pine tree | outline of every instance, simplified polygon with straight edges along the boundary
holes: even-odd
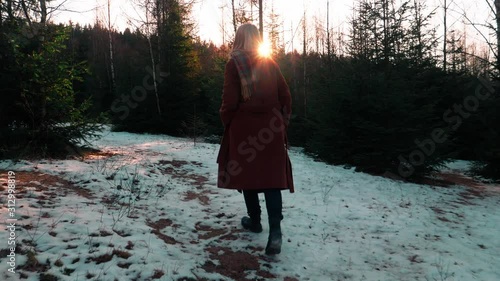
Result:
[[[189,15],[192,5],[191,1],[173,0],[151,1],[151,10],[149,23],[155,23],[156,28],[148,41],[151,47],[147,48],[150,59],[148,65],[153,61],[157,64],[149,68],[153,75],[156,75],[157,82],[156,86],[158,97],[150,91],[143,92],[144,100],[137,104],[137,108],[130,111],[130,116],[118,122],[116,129],[142,132],[167,133],[178,136],[182,121],[186,120],[200,90],[199,78],[200,64],[194,47],[193,24],[190,20]]]
[[[75,85],[79,83],[87,71],[84,63],[74,60],[70,50],[68,50],[70,28],[54,25],[47,23],[48,11],[55,7],[48,7],[49,1],[41,0],[39,1],[21,1],[19,5],[14,5],[13,1],[7,1],[7,16],[5,22],[3,16],[3,3],[1,3],[2,27],[0,34],[0,43],[6,52],[2,54],[0,60],[4,60],[10,64],[1,68],[0,87],[5,88],[1,92],[9,96],[9,109],[4,107],[0,108],[0,157],[39,156],[63,156],[69,152],[74,153],[80,145],[98,132],[100,128],[95,119],[88,118],[86,114],[91,105],[90,101],[85,99],[77,103]]]
[[[433,43],[427,40],[425,25],[428,19],[419,15],[407,1],[396,6],[395,2],[387,0],[368,1],[362,0],[357,2],[351,24],[351,32],[348,50],[351,57],[336,61],[331,74],[327,75],[317,75],[323,79],[317,85],[314,107],[318,113],[318,130],[309,141],[307,150],[332,163],[356,166],[358,170],[380,174],[391,172],[406,177],[418,177],[431,171],[445,159],[449,149],[447,143],[436,148],[434,152],[419,159],[414,157],[422,154],[417,143],[428,138],[434,130],[446,126],[442,119],[442,113],[433,109],[445,96],[443,74],[430,63],[424,64]],[[413,165],[411,173],[400,172],[401,168],[405,169],[407,164]],[[320,71],[330,72],[325,62]],[[327,94],[328,83],[331,83],[332,93]]]

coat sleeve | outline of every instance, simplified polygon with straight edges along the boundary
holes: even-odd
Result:
[[[238,108],[239,98],[241,90],[241,84],[238,72],[235,63],[233,59],[230,59],[226,65],[225,69],[223,90],[222,99],[222,103],[219,111],[220,115],[222,121],[224,126],[227,127],[233,118]]]
[[[282,74],[281,70],[277,64],[274,65],[276,65],[276,69],[278,82],[278,95],[284,120],[286,127],[288,127],[290,121],[292,109],[291,106],[291,96],[290,91],[285,79]]]

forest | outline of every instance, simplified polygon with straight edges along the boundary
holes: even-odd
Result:
[[[491,22],[468,22],[469,26],[487,26],[484,42],[471,42],[466,31],[446,28],[447,2],[436,10],[429,9],[424,0],[354,0],[348,30],[339,33],[327,20],[303,18],[297,34],[302,37],[301,49],[286,50],[280,17],[267,2],[261,26],[273,47],[273,58],[278,62],[291,90],[293,101],[293,112],[288,134],[292,146],[299,147],[318,160],[377,175],[417,180],[434,171],[451,158],[475,161],[475,174],[490,178],[500,177],[500,88],[495,85],[500,78],[500,1],[486,0],[491,10]],[[253,13],[258,10],[259,1],[232,1],[229,7],[231,23],[225,44],[202,41],[196,32],[196,24],[191,14],[193,1],[179,0],[137,1],[136,6],[145,13],[144,20],[122,31],[112,27],[109,20],[98,17],[93,25],[81,25],[77,23],[56,24],[47,19],[56,7],[47,0],[6,0],[0,2],[0,94],[0,159],[17,159],[46,157],[64,158],[71,154],[81,153],[91,138],[97,136],[103,124],[112,124],[113,130],[180,136],[219,144],[223,129],[219,116],[225,65],[231,51],[231,39],[237,26],[248,21],[259,23]],[[443,13],[445,25],[436,26]],[[325,9],[329,9],[329,1],[324,0]]]

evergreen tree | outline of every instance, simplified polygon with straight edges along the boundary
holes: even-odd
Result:
[[[157,27],[155,36],[160,45],[156,46],[157,53],[153,55],[158,58],[154,67],[157,77],[159,100],[149,91],[144,91],[144,100],[137,104],[137,108],[130,111],[130,115],[122,120],[118,120],[117,129],[130,130],[140,132],[148,132],[178,134],[181,124],[188,116],[199,92],[199,61],[193,45],[192,25],[189,20],[189,15],[191,4],[176,0],[164,0],[154,2],[153,14]],[[160,111],[155,109],[159,107]]]
[[[349,47],[350,58],[336,60],[331,72],[324,64],[319,64],[328,75],[318,75],[324,82],[319,81],[314,106],[318,111],[318,129],[311,139],[307,147],[309,151],[332,163],[356,166],[360,170],[377,173],[391,172],[405,177],[422,175],[431,171],[445,159],[449,152],[449,144],[433,144],[432,153],[425,153],[420,145],[432,136],[432,131],[447,127],[436,108],[445,96],[444,90],[443,74],[429,62],[427,50],[432,49],[431,40],[423,40],[425,21],[419,16],[420,22],[413,24],[414,28],[409,32],[408,27],[413,25],[407,19],[413,8],[407,1],[396,7],[391,1],[383,0],[371,2],[362,0],[357,3],[354,17],[351,22],[352,26]],[[329,82],[333,90],[330,95],[324,90]]]
[[[17,33],[3,34],[9,41],[7,48],[10,52],[8,58],[12,64],[5,70],[7,74],[4,79],[10,79],[16,77],[8,87],[6,93],[12,95],[11,104],[16,114],[9,115],[9,110],[0,112],[2,116],[2,132],[0,141],[3,146],[2,157],[29,156],[61,156],[73,151],[90,137],[95,136],[100,127],[95,121],[86,117],[86,113],[91,104],[87,100],[79,104],[75,101],[74,83],[80,81],[86,69],[83,64],[73,62],[66,49],[70,29],[59,26],[47,25],[44,30],[42,40],[38,37],[27,37],[21,32]]]

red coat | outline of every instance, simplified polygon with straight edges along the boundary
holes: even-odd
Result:
[[[271,59],[264,59],[260,58],[251,62],[252,67],[256,67],[259,73],[256,84],[256,91],[248,102],[243,102],[241,95],[241,84],[235,61],[231,58],[226,65],[222,102],[220,114],[225,130],[217,161],[219,165],[217,186],[221,188],[243,190],[274,189],[287,189],[294,192],[291,164],[287,153],[286,132],[291,112],[291,97],[289,89],[278,65]]]

